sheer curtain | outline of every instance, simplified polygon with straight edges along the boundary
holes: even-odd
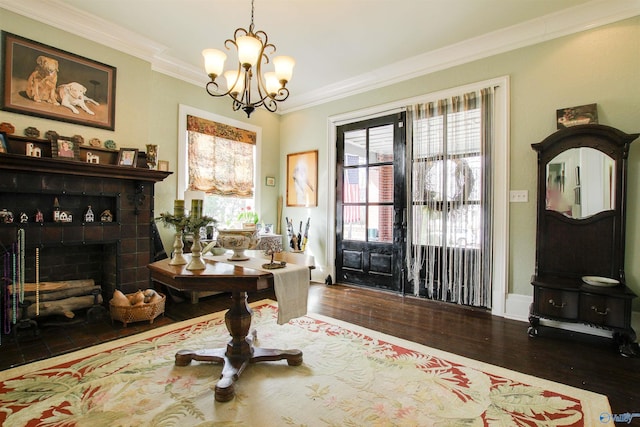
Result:
[[[407,177],[410,181],[407,204],[410,208],[408,213],[407,252],[407,267],[415,294],[434,299],[468,305],[491,308],[492,208],[491,149],[493,137],[493,87],[477,91],[407,107]]]

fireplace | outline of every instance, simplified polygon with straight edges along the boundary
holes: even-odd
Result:
[[[40,281],[58,281],[82,279],[92,279],[101,286],[104,300],[108,301],[116,288],[126,293],[152,287],[147,264],[153,261],[154,246],[152,233],[154,184],[166,178],[171,172],[104,164],[92,164],[54,158],[35,158],[14,154],[1,154],[0,159],[1,178],[0,183],[0,208],[14,212],[14,223],[0,223],[0,243],[7,249],[16,241],[18,230],[23,228],[25,235],[25,282],[35,282],[35,251],[37,247],[40,255],[39,271]],[[59,209],[72,215],[72,222],[54,222],[54,212]],[[85,221],[85,214],[89,205],[95,216],[94,222]],[[101,221],[102,213],[109,211],[111,221]],[[35,222],[35,215],[40,210],[44,222]],[[26,143],[28,138],[8,136],[12,139]],[[26,213],[27,223],[20,223],[20,213]]]

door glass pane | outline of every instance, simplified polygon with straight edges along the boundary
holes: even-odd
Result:
[[[393,148],[394,128],[392,124],[369,129],[369,163],[391,162],[394,158],[393,153]]]
[[[481,206],[477,205],[463,205],[452,211],[447,215],[447,245],[450,247],[471,248],[480,249],[481,234]]]
[[[369,203],[391,203],[395,200],[393,198],[394,192],[394,169],[393,165],[385,165],[383,166],[369,167],[369,183],[368,187],[369,199]]]
[[[343,239],[348,240],[366,241],[365,220],[365,206],[343,206]]]
[[[343,161],[345,166],[364,165],[366,162],[366,129],[361,129],[359,130],[350,131],[344,133],[344,157]]]
[[[343,170],[344,172],[343,203],[366,203],[366,168],[351,168]]]
[[[368,240],[372,242],[392,242],[393,238],[393,206],[368,206],[368,228],[367,230]]]

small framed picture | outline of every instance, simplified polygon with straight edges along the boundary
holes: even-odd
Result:
[[[169,161],[165,160],[159,160],[157,166],[159,171],[169,171]]]
[[[598,124],[597,103],[560,109],[559,108],[556,112],[557,129],[562,129],[578,125],[589,124]]]
[[[121,148],[118,155],[117,164],[121,166],[136,167],[137,157],[138,153],[138,149],[132,148]]]
[[[275,185],[275,177],[266,177],[265,184],[267,186],[274,187]]]
[[[51,139],[51,147],[52,157],[62,159],[75,160],[79,160],[79,150],[80,142],[74,137],[56,136]]]
[[[8,153],[8,149],[6,140],[5,133],[4,132],[0,132],[0,153]]]

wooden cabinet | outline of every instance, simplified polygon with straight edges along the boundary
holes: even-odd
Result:
[[[610,331],[622,355],[639,356],[635,332],[631,326],[632,301],[636,296],[625,284],[624,268],[627,172],[627,161],[630,145],[639,135],[626,133],[608,126],[592,124],[577,126],[558,131],[532,147],[538,154],[538,180],[536,258],[536,269],[531,281],[534,288],[529,320],[529,336],[537,336],[543,318],[563,322],[579,323]]]

